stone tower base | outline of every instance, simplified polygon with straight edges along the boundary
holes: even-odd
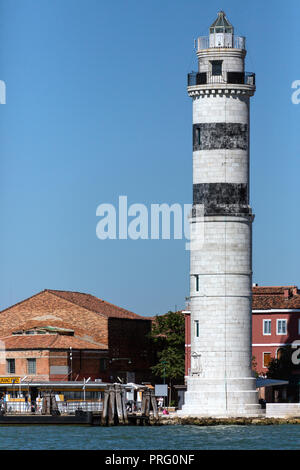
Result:
[[[240,378],[234,379],[230,378],[225,381],[224,379],[207,379],[196,377],[188,377],[187,382],[188,390],[185,394],[185,403],[182,410],[178,411],[178,416],[203,417],[256,417],[264,415],[264,411],[258,403],[257,392],[255,386],[255,378]]]

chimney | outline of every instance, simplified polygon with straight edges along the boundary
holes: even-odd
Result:
[[[284,289],[284,297],[285,299],[289,299],[289,289]]]

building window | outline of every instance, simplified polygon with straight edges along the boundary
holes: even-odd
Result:
[[[286,335],[287,333],[287,321],[286,319],[284,320],[277,320],[277,335]]]
[[[36,359],[27,359],[27,373],[31,375],[35,375],[36,373]]]
[[[15,359],[8,359],[6,360],[7,366],[7,373],[10,374],[15,374]]]
[[[222,61],[213,61],[211,62],[212,66],[212,75],[214,76],[218,76],[222,75]]]
[[[101,358],[100,361],[100,371],[105,371],[107,368],[107,362],[105,358]]]
[[[267,319],[263,320],[263,335],[271,335],[271,321],[272,320]]]
[[[199,337],[199,320],[197,320],[194,322],[195,326],[195,336],[198,337]]]
[[[196,292],[199,292],[199,275],[195,275],[195,288]]]
[[[271,353],[267,352],[264,352],[263,355],[263,366],[264,368],[268,368],[269,365],[271,360]]]

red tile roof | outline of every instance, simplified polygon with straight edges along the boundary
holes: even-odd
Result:
[[[98,298],[92,295],[78,292],[65,291],[53,290],[46,289],[46,292],[48,292],[86,309],[97,313],[102,314],[108,317],[112,317],[130,319],[137,319],[144,320],[148,318],[138,315],[132,312],[112,304],[108,302]]]
[[[80,339],[76,337],[56,334],[46,334],[40,335],[37,334],[33,335],[13,335],[5,338],[1,338],[1,340],[5,345],[5,350],[28,349],[26,350],[35,349],[68,349],[71,347],[78,350],[105,350],[109,348],[106,345],[93,343]]]
[[[254,286],[252,290],[253,292],[253,301],[252,308],[253,310],[286,309],[300,309],[300,292],[296,286]]]

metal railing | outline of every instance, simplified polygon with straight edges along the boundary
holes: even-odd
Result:
[[[89,412],[87,411],[96,412],[101,412],[103,408],[103,401],[82,401],[62,402],[56,401],[57,408],[60,414],[73,415],[78,411]],[[4,404],[0,407],[0,412],[6,415],[21,415],[38,414],[42,414],[42,402],[37,402],[32,404],[29,402],[21,402],[9,401]]]
[[[89,412],[101,412],[103,408],[103,402],[101,401],[76,401],[72,402],[57,402],[58,410],[59,410],[61,414],[66,414],[70,415],[74,414],[78,411]]]
[[[211,84],[217,83],[230,84],[239,84],[255,86],[256,81],[256,77],[255,73],[249,72],[229,72],[224,72],[220,75],[214,75],[210,72],[192,72],[188,74],[188,86],[193,86]]]
[[[195,50],[199,51],[210,48],[231,48],[245,50],[246,38],[242,36],[233,36],[230,34],[225,34],[223,35],[214,35],[199,37],[195,40]]]
[[[5,402],[5,404],[1,406],[1,412],[5,414],[28,414],[41,412],[41,406],[39,406],[39,404],[35,405],[31,405],[31,403],[30,402],[8,401],[9,402]]]

